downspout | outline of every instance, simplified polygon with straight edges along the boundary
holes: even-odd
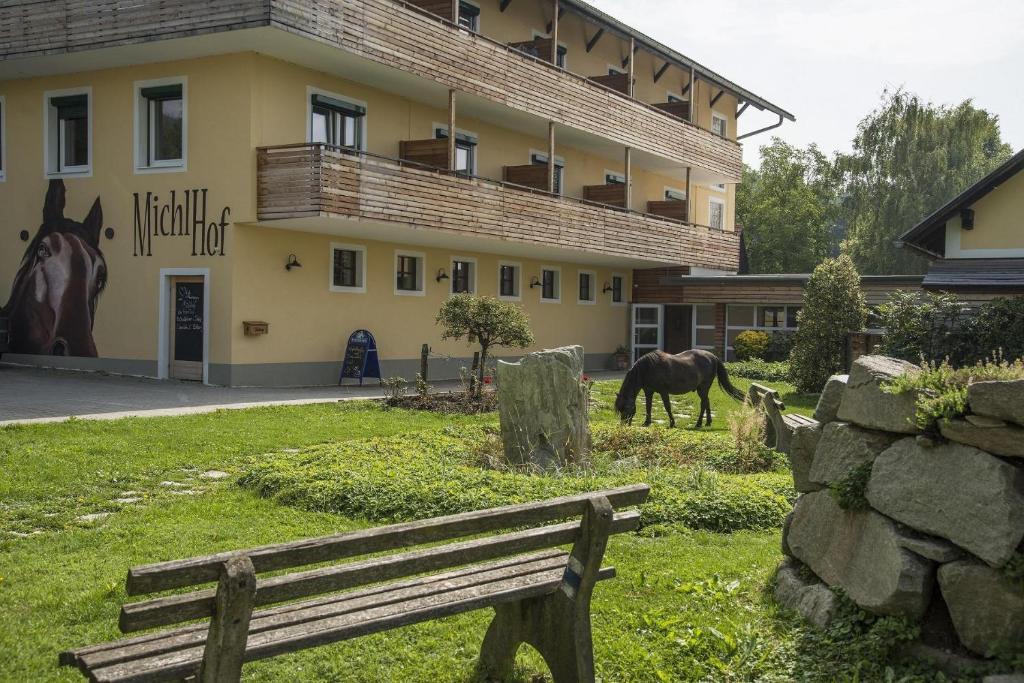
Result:
[[[762,133],[782,126],[784,118],[780,113],[779,115],[779,119],[777,123],[742,135],[737,136],[737,141]]]

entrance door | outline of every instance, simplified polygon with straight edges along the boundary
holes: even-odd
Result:
[[[662,309],[661,305],[635,304],[633,308],[633,358],[634,362],[647,353],[661,348],[662,340],[662,329],[661,325]]]
[[[203,381],[204,349],[204,324],[205,320],[204,299],[204,278],[189,276],[179,276],[171,279],[171,295],[170,359],[169,376],[174,379],[198,381]]]
[[[693,348],[692,339],[693,322],[692,317],[692,306],[666,305],[664,309],[664,343],[663,350],[670,354],[676,354]]]

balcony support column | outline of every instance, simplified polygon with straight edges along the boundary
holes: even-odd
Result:
[[[632,180],[631,163],[632,151],[630,147],[625,147],[624,164],[624,174],[625,186],[624,190],[625,198],[625,207],[628,211],[631,207],[632,189]]]
[[[697,100],[697,72],[692,66],[690,70],[689,97],[690,102],[689,113],[689,122],[693,123],[695,119],[695,112]]]
[[[449,90],[448,121],[448,168],[453,171],[456,170],[457,153],[456,152],[456,128],[455,124],[456,116],[456,90]]]
[[[628,93],[630,97],[634,96],[635,59],[636,47],[636,43],[635,38],[631,36],[629,42],[629,47],[628,58],[629,62],[628,67]]]
[[[451,0],[451,9],[452,23],[457,25],[459,24],[460,4],[459,0]]]
[[[559,26],[560,0],[553,0],[553,12],[551,22],[550,38],[552,42],[550,58],[550,63],[557,65]]]
[[[692,194],[691,167],[686,167],[686,200],[687,204],[686,209],[686,218],[688,223],[695,224],[694,213],[694,206]]]
[[[553,121],[549,123],[548,148],[548,175],[547,184],[548,192],[555,193],[556,164],[555,163],[555,141],[556,137],[555,128],[555,124]]]

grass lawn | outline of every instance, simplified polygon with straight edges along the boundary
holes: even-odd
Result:
[[[179,417],[34,425],[0,429],[0,681],[81,680],[77,671],[56,668],[58,651],[114,638],[128,566],[320,535],[367,525],[366,521],[277,502],[238,485],[238,477],[262,456],[357,439],[494,427],[497,416],[454,417],[379,408],[375,403],[278,407]],[[615,537],[610,545],[605,563],[618,567],[619,578],[599,584],[594,596],[593,617],[597,666],[603,681],[867,680],[856,669],[877,654],[883,624],[859,624],[868,636],[857,643],[835,641],[842,634],[810,632],[788,615],[779,614],[765,592],[780,558],[778,529],[721,534],[675,527],[669,531]],[[484,611],[367,637],[246,666],[246,681],[469,681],[489,615]],[[611,401],[618,383],[597,383],[594,422],[612,422]],[[727,430],[727,415],[738,405],[716,388],[712,396],[716,433]],[[681,429],[692,428],[698,402],[692,394],[673,401]],[[537,656],[526,648],[519,654],[523,681],[545,668]],[[815,402],[780,385],[789,408],[809,414]],[[227,479],[207,479],[201,474],[211,469],[227,472]],[[654,419],[666,419],[659,404]]]

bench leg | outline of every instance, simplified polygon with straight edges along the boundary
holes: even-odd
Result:
[[[608,539],[613,510],[606,498],[593,500],[584,518],[580,536],[573,548],[562,584],[552,595],[496,607],[496,613],[484,639],[478,669],[487,680],[505,681],[512,675],[517,650],[524,641],[539,651],[550,669],[555,683],[592,683],[595,678],[590,616],[590,601]]]
[[[221,683],[236,682],[240,680],[256,587],[255,571],[251,560],[245,556],[237,556],[226,561],[223,565],[215,599],[215,612],[211,620],[199,680],[203,683]]]

